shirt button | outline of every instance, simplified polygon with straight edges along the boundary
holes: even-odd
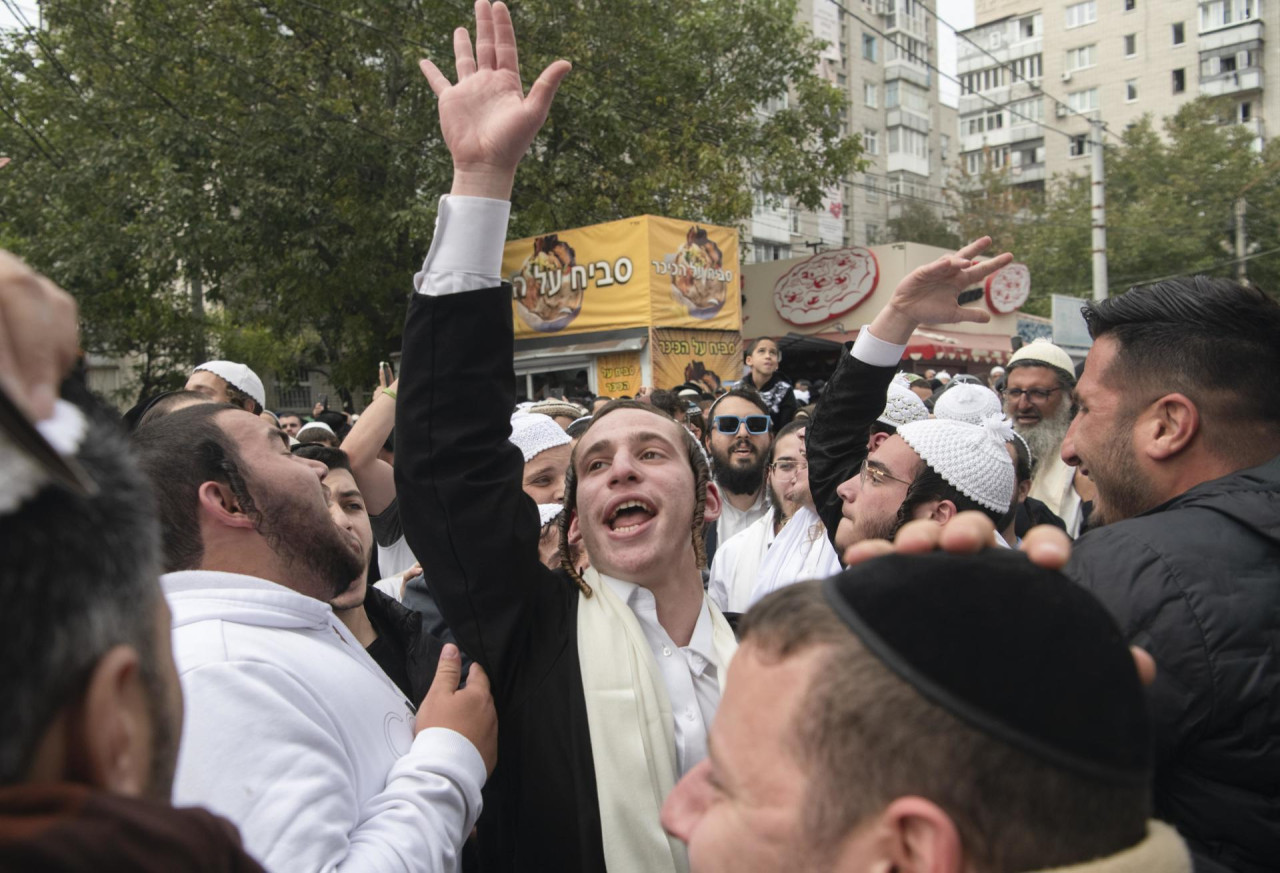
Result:
[[[696,720],[696,714],[693,709],[688,709],[685,716],[688,721],[692,722]]]
[[[671,648],[665,645],[662,649],[663,655],[669,657],[672,653]]]

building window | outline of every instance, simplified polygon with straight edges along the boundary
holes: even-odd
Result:
[[[992,131],[1003,128],[1003,113],[999,111],[987,113],[986,126],[988,131]]]
[[[950,137],[946,134],[940,134],[940,152],[941,160],[945,162],[949,157]],[[1247,107],[1248,104],[1242,104]]]
[[[1071,136],[1069,144],[1069,157],[1079,157],[1091,153],[1092,149],[1087,134],[1080,134]]]
[[[1185,44],[1185,31],[1184,22],[1172,23],[1172,45],[1177,46]]]
[[[1098,88],[1092,88],[1085,90],[1067,93],[1067,103],[1070,109],[1077,113],[1081,113],[1091,111],[1098,109]]]
[[[1246,123],[1250,121],[1252,117],[1251,104],[1248,100],[1239,104],[1237,118],[1240,123]]]
[[[1096,64],[1096,45],[1088,45],[1079,48],[1069,49],[1066,54],[1066,68],[1069,72],[1091,67]]]
[[[1126,12],[1136,10],[1136,0],[1124,0],[1124,9]]]
[[[1136,46],[1136,34],[1129,34],[1124,36],[1124,53],[1126,57],[1133,57],[1137,55]]]
[[[1186,88],[1186,82],[1185,69],[1180,68],[1172,71],[1172,93],[1177,94],[1185,93]]]
[[[864,81],[864,102],[867,107],[876,108],[878,104],[877,97],[877,86],[875,83]]]
[[[885,92],[885,108],[896,108],[899,104],[899,80],[894,80],[886,83]]]
[[[866,60],[874,62],[878,60],[878,44],[876,36],[864,33],[862,35],[862,57]]]
[[[1255,0],[1212,0],[1212,2],[1205,2],[1200,4],[1200,31],[1205,31],[1252,19],[1256,16]]]
[[[1035,17],[1028,17],[1021,20],[1019,24],[1020,35],[1022,39],[1028,39],[1033,38],[1036,34],[1035,21]]]
[[[965,166],[966,172],[970,175],[976,175],[981,172],[982,166],[981,162],[982,156],[981,152],[976,151],[974,152],[969,152],[965,154]]]
[[[865,240],[864,244],[869,246],[877,244],[879,233],[879,229],[877,224],[867,223],[864,227]]]
[[[865,154],[871,156],[875,156],[879,155],[878,138],[878,131],[871,129],[864,129],[863,134],[863,143]]]
[[[981,134],[984,130],[984,116],[980,115],[968,119],[966,123],[966,131],[969,136]]]
[[[876,180],[869,176],[865,177],[865,199],[869,202],[878,202],[879,196],[878,184]]]
[[[1126,102],[1133,102],[1137,100],[1137,79],[1130,79],[1125,82],[1125,98]]]
[[[1069,29],[1093,23],[1097,20],[1097,8],[1096,0],[1085,0],[1085,2],[1077,3],[1066,7],[1066,28]]]

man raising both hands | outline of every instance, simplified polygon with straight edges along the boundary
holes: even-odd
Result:
[[[682,871],[688,868],[683,846],[662,832],[658,809],[678,778],[706,756],[706,734],[734,644],[732,631],[702,592],[702,526],[717,517],[721,503],[699,446],[687,430],[652,405],[619,400],[598,412],[577,446],[567,480],[562,542],[586,547],[592,571],[550,570],[538,559],[539,513],[521,488],[523,454],[508,441],[514,392],[511,290],[499,278],[515,168],[540,128],[569,63],[559,60],[544,71],[525,97],[519,78],[514,35],[507,7],[478,1],[475,55],[465,30],[455,32],[458,81],[455,86],[428,60],[421,65],[439,100],[441,128],[456,166],[451,195],[441,199],[437,227],[408,311],[397,410],[396,484],[406,535],[458,644],[489,672],[500,721],[501,766],[495,770],[478,830],[482,867],[497,870]]]

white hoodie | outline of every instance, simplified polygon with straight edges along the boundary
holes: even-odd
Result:
[[[206,806],[238,825],[247,850],[272,871],[456,871],[462,845],[479,815],[486,771],[480,754],[465,737],[448,729],[430,728],[413,737],[414,709],[325,603],[260,578],[219,572],[193,571],[168,574],[161,579],[173,616],[174,653],[185,699],[185,717],[174,790],[174,804]]]

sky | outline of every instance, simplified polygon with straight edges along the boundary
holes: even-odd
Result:
[[[954,33],[947,24],[961,30],[973,26],[975,20],[973,0],[936,0],[934,6],[938,19],[938,67],[945,72],[954,76],[956,65],[956,41]],[[957,105],[959,93],[958,84],[939,76],[940,99],[948,105],[953,107]]]

